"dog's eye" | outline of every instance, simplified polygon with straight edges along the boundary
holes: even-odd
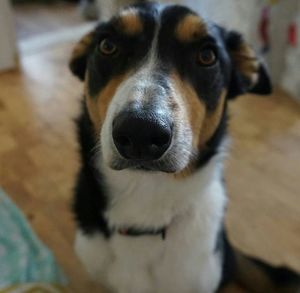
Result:
[[[198,55],[198,62],[202,65],[206,66],[210,66],[216,63],[217,59],[217,56],[214,50],[210,48],[205,48],[201,49]]]
[[[113,42],[107,38],[102,40],[99,46],[99,51],[104,55],[112,55],[116,53],[118,49],[117,45]]]

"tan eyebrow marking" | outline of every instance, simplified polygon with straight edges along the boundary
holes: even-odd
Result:
[[[119,16],[117,21],[118,25],[118,29],[119,29],[124,33],[130,35],[136,35],[142,33],[143,29],[143,24],[142,20],[139,15],[137,10],[132,8],[130,8],[121,12]]]
[[[120,84],[128,77],[128,72],[123,74],[115,77],[111,79],[105,87],[95,96],[91,96],[88,89],[88,85],[89,75],[87,74],[85,85],[85,98],[88,111],[90,117],[95,129],[96,133],[100,133],[101,127],[104,122],[107,112],[109,106]]]
[[[178,39],[179,40],[183,42],[189,42],[198,39],[207,35],[208,34],[207,29],[207,27],[204,21],[198,16],[194,14],[188,14],[178,23],[175,32],[175,34]]]

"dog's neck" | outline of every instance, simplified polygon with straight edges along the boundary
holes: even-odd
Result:
[[[177,218],[198,208],[198,204],[203,206],[209,206],[212,210],[217,209],[224,209],[225,200],[223,191],[219,192],[219,188],[223,189],[222,183],[223,151],[213,157],[209,162],[187,178],[183,179],[176,179],[169,174],[165,174],[160,172],[141,172],[128,170],[116,171],[104,166],[100,167],[105,178],[109,199],[108,208],[105,214],[108,223],[111,228],[127,227],[160,229],[162,227],[167,227]],[[220,199],[218,194],[222,194]]]

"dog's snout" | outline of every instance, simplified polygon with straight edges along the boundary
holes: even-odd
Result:
[[[142,160],[146,161],[159,159],[167,150],[171,143],[172,137],[172,128],[170,123],[167,118],[162,115],[154,114],[148,115],[144,113],[126,112],[120,114],[114,119],[113,126],[113,137],[114,143],[120,155],[129,160]]]

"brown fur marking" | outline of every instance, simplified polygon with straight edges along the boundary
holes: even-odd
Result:
[[[118,27],[122,32],[130,36],[135,35],[142,33],[143,29],[143,24],[141,19],[138,14],[137,10],[132,8],[130,9],[124,10],[119,16],[117,23]]]
[[[178,23],[176,30],[176,36],[180,41],[185,42],[191,42],[207,35],[207,28],[203,20],[198,16],[193,14],[190,14],[186,16]]]
[[[118,76],[111,80],[101,91],[97,97],[91,97],[89,93],[87,83],[88,85],[88,77],[87,75],[85,86],[86,105],[91,119],[94,125],[96,132],[98,133],[101,131],[101,127],[105,119],[108,108],[110,103],[112,99],[115,94],[118,87],[126,77],[128,75],[124,74],[126,75]]]
[[[224,90],[222,93],[217,106],[215,110],[212,112],[207,112],[206,116],[203,123],[200,135],[199,142],[198,147],[199,145],[199,149],[202,149],[210,138],[212,137],[220,123],[223,113],[224,109],[226,94],[227,92]]]
[[[216,130],[220,122],[223,112],[225,103],[226,91],[224,90],[221,96],[218,104],[215,110],[212,112],[207,111],[205,104],[201,101],[192,86],[185,82],[175,73],[171,76],[176,89],[180,94],[183,99],[183,103],[185,103],[187,107],[190,125],[193,133],[193,148],[199,151],[203,150],[207,142],[212,136]],[[190,175],[193,171],[195,162],[191,162],[184,170],[177,174],[175,174],[175,178],[184,178]]]
[[[176,91],[178,91],[183,99],[183,101],[187,107],[189,120],[192,129],[193,135],[193,148],[197,148],[199,141],[199,136],[203,122],[205,118],[206,112],[206,108],[203,102],[202,103],[197,94],[190,84],[183,81],[175,72],[172,76],[173,84],[175,85]]]

